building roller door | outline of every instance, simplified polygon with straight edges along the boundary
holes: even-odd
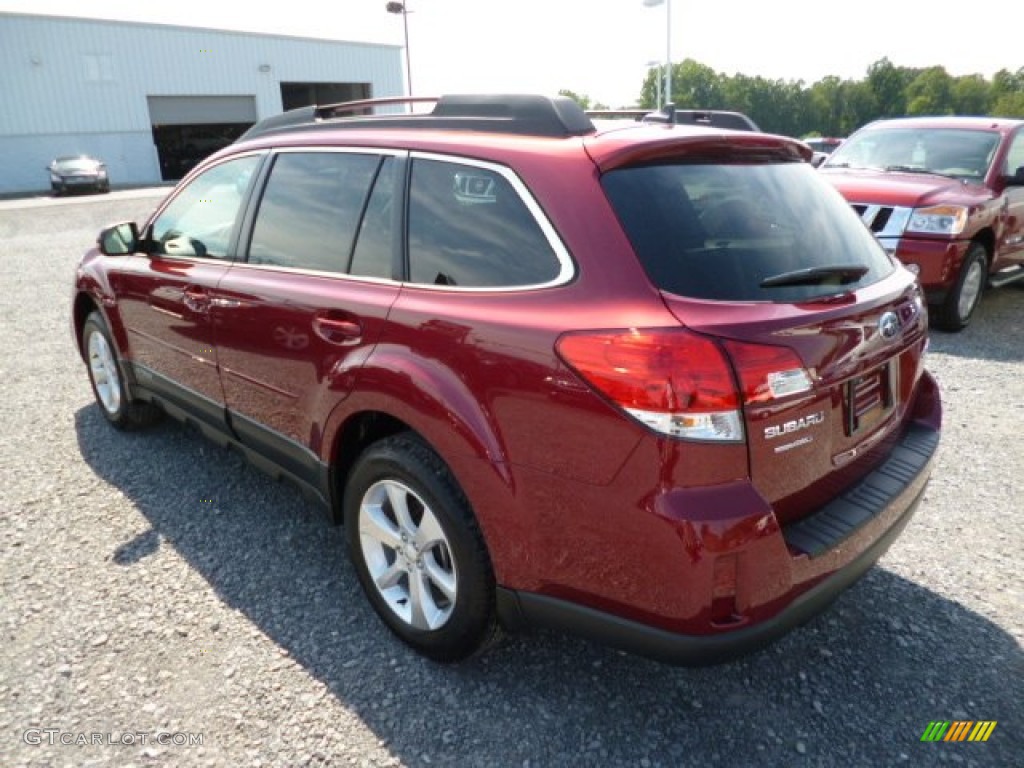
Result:
[[[258,119],[254,95],[241,96],[148,96],[147,99],[154,140],[158,154],[162,179],[176,180],[182,177],[203,158],[234,141]]]

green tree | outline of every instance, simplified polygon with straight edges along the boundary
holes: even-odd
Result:
[[[582,109],[587,110],[591,109],[591,99],[587,94],[580,95],[569,89],[559,89],[558,95],[570,98],[578,103]]]
[[[906,88],[907,104],[907,113],[911,115],[939,115],[954,114],[953,89],[953,79],[942,66],[935,66],[923,70]]]
[[[1002,95],[997,99],[992,108],[991,114],[995,116],[1014,118],[1024,118],[1024,93],[1012,93]]]
[[[649,68],[642,87],[639,102],[639,107],[647,109],[654,109],[660,106],[658,102],[658,97],[664,84],[664,71],[660,66]]]
[[[886,57],[870,65],[863,80],[843,80],[834,76],[825,77],[808,87],[801,81],[768,80],[762,77],[739,74],[729,76],[691,59],[673,65],[673,101],[680,109],[697,108],[734,110],[747,114],[765,131],[795,136],[805,136],[812,132],[827,136],[843,136],[876,119],[912,114],[990,114],[1024,118],[1024,66],[1015,72],[1000,70],[990,82],[978,74],[952,78],[941,65],[923,69],[896,66]],[[639,103],[647,109],[657,105],[658,84],[663,75],[661,67],[649,68],[642,86]]]
[[[978,74],[956,77],[952,86],[953,107],[956,114],[967,115],[986,115],[991,107],[991,85],[984,77]]]
[[[683,62],[672,64],[672,89],[671,98],[665,99],[680,108],[688,109],[699,108],[721,108],[722,101],[719,75],[709,67],[687,58]]]
[[[998,71],[993,78],[990,94],[992,99],[991,114],[1006,117],[1024,117],[1024,66],[1013,73],[1005,69]]]
[[[895,117],[906,113],[905,91],[908,80],[905,71],[897,67],[886,57],[869,65],[867,76],[867,83],[873,94],[875,100],[877,117]]]
[[[828,136],[841,136],[846,135],[842,128],[842,119],[845,103],[844,83],[837,76],[828,76],[813,84],[810,90],[810,104],[815,128]]]

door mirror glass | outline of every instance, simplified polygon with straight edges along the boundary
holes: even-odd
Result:
[[[135,222],[127,222],[106,228],[100,234],[97,241],[100,251],[104,254],[109,256],[130,254],[137,250],[139,238],[138,228]]]

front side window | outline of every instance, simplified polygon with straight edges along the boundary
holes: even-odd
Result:
[[[248,263],[332,272],[343,272],[347,270],[357,227],[381,158],[377,155],[330,152],[287,152],[277,156],[258,209],[248,251]]]
[[[1024,168],[1024,129],[1020,129],[1013,138],[1002,170],[1003,176],[1014,176],[1018,170]]]
[[[151,236],[155,253],[169,256],[227,258],[232,234],[252,176],[262,158],[257,155],[250,155],[222,163],[202,173],[185,186],[154,221]]]
[[[413,160],[409,202],[408,241],[410,278],[413,283],[466,287],[512,287],[544,284],[556,279],[561,271],[561,264],[540,226],[512,184],[498,171],[485,167],[421,158]]]
[[[648,276],[658,288],[681,296],[724,301],[801,301],[867,286],[892,272],[894,264],[842,197],[806,163],[655,165],[620,169],[606,173],[601,182]]]

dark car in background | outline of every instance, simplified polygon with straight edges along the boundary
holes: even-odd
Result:
[[[600,129],[569,99],[501,95],[442,97],[430,113],[365,115],[373,101],[304,108],[260,122],[236,143],[203,161],[141,226],[129,222],[107,229],[77,267],[73,303],[74,334],[102,415],[116,428],[140,427],[166,412],[297,484],[346,526],[348,549],[366,595],[383,622],[409,645],[437,660],[458,660],[487,645],[500,626],[555,626],[671,662],[711,662],[754,649],[809,619],[873,565],[908,523],[928,481],[941,427],[940,391],[924,365],[927,320],[917,278],[882,249],[845,202],[809,164],[810,148],[795,139],[720,128],[626,122]]]
[[[830,154],[842,144],[843,139],[830,137],[809,137],[802,140],[807,144],[816,152],[822,153],[826,155]]]
[[[87,191],[102,192],[109,192],[110,184],[107,169],[103,161],[86,155],[57,157],[47,167],[50,177],[51,188],[54,194],[58,195],[70,192],[83,192]]]
[[[816,167],[820,166],[828,157],[830,154],[842,144],[843,139],[830,137],[807,137],[802,140],[810,146],[814,153],[811,163]]]
[[[668,124],[698,126],[720,129],[760,132],[760,128],[751,118],[740,112],[704,109],[678,109],[671,103],[657,110],[639,109],[591,110],[585,112],[589,117],[599,120],[630,120],[652,124]]]

